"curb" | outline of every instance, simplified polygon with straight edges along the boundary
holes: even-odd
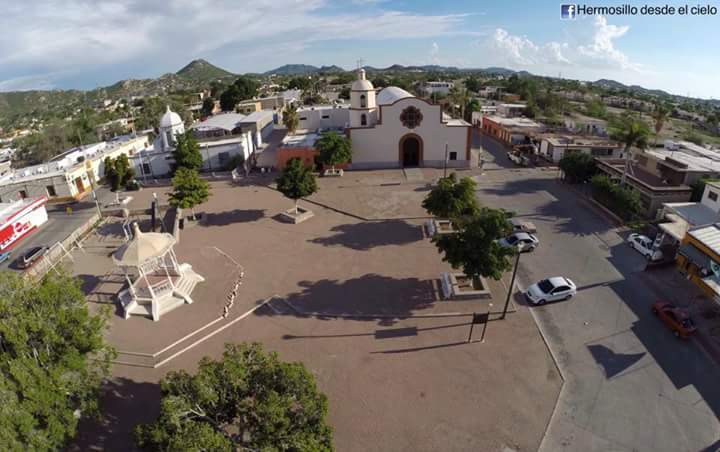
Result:
[[[556,417],[560,401],[566,391],[567,379],[555,355],[537,315],[532,308],[528,308],[543,341],[560,376],[561,380],[560,390],[556,399],[551,415],[548,420],[544,432],[537,449],[538,452],[543,449],[543,445],[548,436],[549,429]],[[525,292],[525,290],[519,282],[516,282],[517,287],[521,292]]]

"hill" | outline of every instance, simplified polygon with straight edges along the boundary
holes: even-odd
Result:
[[[236,76],[236,75],[224,69],[215,66],[203,59],[196,59],[191,62],[176,72],[176,75],[184,79],[195,81],[207,81]]]
[[[306,75],[318,72],[320,68],[311,65],[299,64],[287,64],[277,68],[267,71],[262,74],[266,75],[270,75],[274,74],[279,75]]]

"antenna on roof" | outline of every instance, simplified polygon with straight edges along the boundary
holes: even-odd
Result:
[[[362,68],[364,61],[361,59],[359,59],[356,61],[357,65],[357,69],[358,71]]]

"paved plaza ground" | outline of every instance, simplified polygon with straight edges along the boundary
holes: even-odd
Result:
[[[426,214],[419,205],[431,181],[442,175],[442,171],[424,169],[413,171],[348,172],[343,178],[319,179],[320,192],[302,204],[314,211],[315,217],[296,226],[278,221],[276,215],[293,204],[268,186],[272,177],[258,178],[239,187],[224,180],[212,182],[212,198],[198,210],[206,213],[203,221],[182,231],[176,250],[180,261],[189,263],[208,280],[198,285],[192,295],[196,303],[182,306],[156,322],[143,318],[112,317],[108,338],[122,353],[117,359],[127,364],[115,366],[103,402],[104,420],[83,423],[76,449],[129,450],[132,425],[152,419],[158,412],[159,380],[169,371],[181,369],[193,371],[202,356],[219,357],[226,342],[259,341],[286,360],[303,362],[317,378],[320,389],[328,395],[336,449],[343,451],[390,450],[432,450],[535,451],[538,447],[554,407],[562,381],[527,308],[522,305],[504,321],[489,321],[484,342],[466,343],[471,312],[501,311],[510,278],[490,284],[495,298],[489,301],[440,301],[438,275],[450,269],[424,233],[422,225]],[[112,301],[112,293],[123,286],[109,260],[109,252],[123,241],[117,225],[110,223],[87,241],[84,251],[75,251],[73,269],[86,283],[92,309]],[[228,293],[239,271],[238,263],[244,271],[240,292],[226,320],[220,317]],[[131,208],[147,207],[154,191],[162,201],[167,187],[147,187],[134,198]],[[483,329],[476,326],[473,339],[479,340]]]

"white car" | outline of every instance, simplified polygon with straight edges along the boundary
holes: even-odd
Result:
[[[550,277],[530,286],[527,290],[525,295],[529,302],[535,305],[542,305],[547,302],[563,300],[567,300],[576,294],[577,290],[576,286],[569,278],[561,277]]]
[[[518,252],[533,251],[539,244],[537,237],[531,234],[523,232],[516,232],[505,238],[499,240],[498,243],[503,246],[510,247],[516,247]]]
[[[653,248],[653,240],[644,235],[633,233],[628,236],[627,241],[630,247],[639,252],[649,260],[656,261],[662,259],[663,255],[661,251]]]

